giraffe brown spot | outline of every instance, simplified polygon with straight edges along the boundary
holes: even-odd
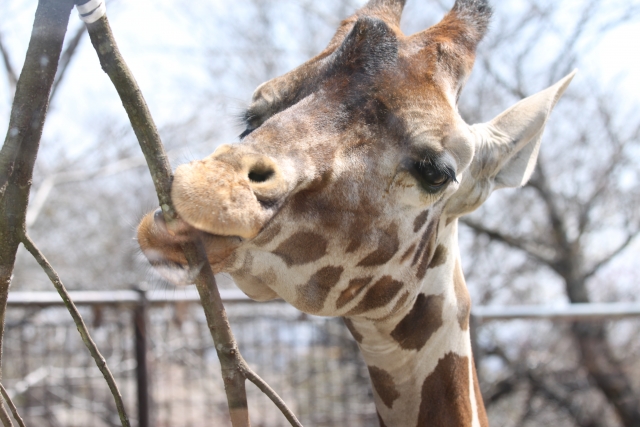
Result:
[[[364,288],[367,285],[372,281],[373,277],[367,277],[363,278],[358,278],[350,280],[348,287],[342,292],[340,296],[336,302],[336,307],[339,309],[343,307],[348,303],[354,299]]]
[[[421,293],[418,296],[411,310],[395,327],[391,334],[392,338],[398,342],[403,349],[410,350],[421,350],[428,340],[443,324],[442,315],[443,315],[444,295],[431,295],[427,296]]]
[[[273,253],[282,258],[288,267],[306,264],[317,260],[323,257],[326,253],[328,243],[324,237],[316,233],[306,231],[302,231],[294,234],[279,245]]]
[[[359,262],[357,266],[361,266],[366,267],[383,265],[387,262],[396,254],[399,249],[398,226],[397,224],[392,224],[387,230],[383,232],[379,238],[378,247],[375,251],[371,253]]]
[[[327,201],[321,198],[320,196],[331,183],[331,173],[325,172],[310,183],[306,188],[294,195],[290,203],[290,208],[293,213],[299,215],[305,215],[310,212],[316,212],[325,210]]]
[[[400,260],[400,263],[404,263],[410,256],[412,254],[416,247],[416,243],[414,243],[408,248],[402,256]]]
[[[414,223],[414,232],[416,233],[423,227],[426,222],[428,218],[429,210],[426,210],[420,214],[415,218]]]
[[[454,271],[453,282],[457,303],[457,316],[460,327],[463,331],[469,329],[469,323],[471,307],[471,301],[462,270],[459,259],[457,259]]]
[[[276,224],[275,226],[269,227],[264,231],[257,236],[253,241],[254,244],[259,247],[263,247],[272,241],[281,231],[281,224]]]
[[[478,416],[481,427],[489,427],[489,423],[481,392],[477,375],[477,372],[474,359],[472,361],[474,391]]]
[[[408,298],[410,294],[409,292],[405,292],[398,300],[395,305],[393,309],[392,308],[392,313],[395,313],[398,309],[404,305]]]
[[[417,427],[436,427],[469,426],[472,421],[472,410],[470,398],[469,375],[469,361],[467,357],[462,357],[450,352],[440,359],[435,369],[425,380],[422,387],[421,398]]]
[[[436,247],[435,246],[437,237],[437,233],[431,233],[431,237],[424,251],[416,272],[416,275],[419,280],[422,280],[425,276],[428,269],[429,269],[433,259],[435,256]]]
[[[346,253],[351,253],[355,251],[360,248],[371,226],[371,219],[369,215],[357,213],[350,226],[348,231],[349,241],[348,245],[346,249]]]
[[[338,282],[344,269],[343,267],[328,266],[319,270],[312,276],[307,284],[300,286],[297,290],[297,305],[302,307],[303,311],[311,313],[319,312],[323,307],[330,291]]]
[[[403,287],[403,283],[396,281],[390,276],[383,276],[369,289],[364,297],[357,306],[348,313],[350,315],[356,315],[381,307],[391,302],[396,295]]]
[[[353,337],[358,343],[362,343],[363,337],[363,335],[358,332],[353,323],[349,318],[345,317],[342,318],[342,319],[350,333],[351,333]]]
[[[423,234],[421,239],[418,245],[418,249],[415,253],[412,265],[416,265],[425,248],[433,236],[433,232],[435,227],[436,221],[432,221],[434,222],[430,223],[426,230]]]
[[[389,313],[388,315],[376,320],[383,322],[387,320],[393,316],[406,302],[410,295],[409,291],[401,295],[401,296],[397,301],[393,308]]]
[[[386,406],[391,409],[394,401],[400,397],[400,394],[397,390],[392,376],[386,371],[380,368],[373,366],[368,366],[369,371],[372,384],[377,394]]]
[[[439,244],[436,249],[432,258],[429,264],[428,269],[434,268],[440,266],[446,262],[448,252],[447,248],[443,245]]]

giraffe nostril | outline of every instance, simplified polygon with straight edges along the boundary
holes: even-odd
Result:
[[[261,167],[255,167],[249,171],[248,176],[249,180],[256,183],[261,183],[265,182],[269,180],[274,176],[275,172],[272,168],[268,167],[265,168]]]
[[[285,180],[283,175],[277,164],[271,159],[265,156],[256,157],[248,156],[245,159],[243,175],[248,179],[250,188],[257,201],[259,202],[263,209],[272,209],[283,196],[287,188]]]

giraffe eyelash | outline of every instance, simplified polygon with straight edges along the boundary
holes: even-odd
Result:
[[[431,158],[426,158],[416,163],[415,166],[418,169],[424,169],[430,167],[438,173],[448,178],[449,181],[453,182],[458,183],[456,173],[454,169],[449,165],[443,162],[438,161]]]

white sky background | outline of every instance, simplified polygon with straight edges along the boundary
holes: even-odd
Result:
[[[182,123],[197,115],[209,126],[214,119],[216,134],[208,141],[202,140],[197,131],[183,135],[185,146],[201,146],[188,155],[192,158],[208,154],[219,143],[236,141],[241,130],[238,115],[250,100],[251,93],[259,81],[260,70],[243,70],[237,60],[242,55],[251,54],[235,47],[213,53],[203,49],[237,42],[219,24],[220,20],[251,19],[242,12],[243,1],[215,0],[191,3],[191,14],[209,19],[208,25],[193,25],[189,13],[181,13],[182,2],[175,0],[116,0],[108,3],[108,15],[121,51],[138,82],[159,128]],[[88,147],[95,147],[106,127],[127,127],[128,120],[110,81],[100,68],[97,57],[87,37],[85,37],[53,104],[46,124],[39,164],[56,165],[53,156],[63,155],[82,159]],[[615,89],[630,113],[637,115],[640,92],[640,56],[637,52],[640,39],[640,19],[614,29],[591,47],[581,61],[581,72],[577,78],[604,82],[604,87]],[[18,72],[24,58],[35,12],[36,0],[0,0],[0,31]],[[291,35],[297,26],[304,26],[305,22],[292,22],[300,17],[283,6],[283,13],[275,18],[274,46],[293,46],[297,51],[276,68],[278,74],[291,68],[323,47],[303,46]],[[425,22],[435,23],[442,15],[426,17],[421,5],[427,0],[409,0],[405,14],[405,28],[409,31],[421,30]],[[0,87],[0,133],[6,134],[10,109],[8,83],[1,72]],[[240,84],[219,71],[212,75],[211,68],[238,68],[239,73],[247,72],[247,81]],[[74,10],[71,17],[68,36],[81,24]],[[326,44],[331,34],[326,28],[319,28]],[[507,7],[506,3],[493,0],[494,9]],[[568,27],[577,18],[568,13],[566,17]],[[281,0],[283,5],[291,4],[291,0]],[[334,27],[345,15],[335,19]],[[322,2],[316,2],[316,8],[322,8]],[[566,4],[582,4],[576,0]]]

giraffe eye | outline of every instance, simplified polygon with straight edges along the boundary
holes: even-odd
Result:
[[[413,166],[414,173],[425,190],[432,193],[438,191],[453,179],[455,182],[455,177],[454,173],[446,168],[442,168],[430,163],[421,161],[419,162],[415,162]]]

